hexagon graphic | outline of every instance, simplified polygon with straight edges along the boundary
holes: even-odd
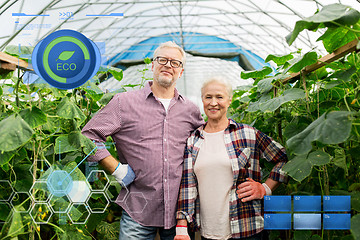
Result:
[[[131,211],[134,213],[142,213],[148,203],[144,196],[142,192],[130,192],[128,195],[128,196],[125,201],[126,206],[130,209],[128,204],[130,204],[130,201],[132,201],[136,200],[139,204],[141,206],[142,204],[143,208],[139,211]],[[130,199],[131,197],[131,200]]]
[[[73,203],[70,208],[67,214],[73,224],[85,224],[87,221],[90,215],[89,207],[87,204],[83,203]]]
[[[48,189],[47,184],[47,182],[43,181],[35,181],[29,191],[30,195],[31,195],[35,202],[47,202],[50,198],[52,194],[51,193]]]
[[[53,223],[57,225],[67,225],[71,223],[71,221],[67,213],[54,213],[49,220],[49,222]]]
[[[52,166],[50,164],[47,160],[36,160],[31,166],[29,170],[31,174],[35,177],[36,180],[42,179],[45,180],[52,170]],[[35,166],[35,170],[34,168]]]
[[[10,219],[12,214],[11,207],[7,202],[0,202],[0,211],[4,216],[8,216],[7,219],[7,220]],[[3,226],[1,225],[7,222],[5,221],[0,219],[0,226]]]
[[[15,193],[12,197],[10,203],[15,212],[18,212],[23,213],[28,212],[31,206],[32,201],[33,201],[31,196],[30,196],[28,192],[15,192]]]
[[[90,186],[89,186],[87,181],[73,181],[72,184],[72,188],[68,194],[68,196],[71,202],[76,203],[85,203],[88,198],[88,197],[90,194]]]
[[[91,189],[91,191],[105,191],[109,183],[109,179],[108,179],[107,175],[104,170],[92,170],[87,177],[87,181],[89,182]]]
[[[123,202],[126,198],[129,193],[129,191],[126,186],[122,186],[121,184],[116,181],[111,181],[108,186],[106,190],[105,189],[105,193],[108,199],[112,202],[118,201],[119,202]],[[121,190],[126,192],[123,198],[120,199],[120,197],[119,193]]]
[[[13,186],[12,188],[11,184],[9,180],[0,180],[0,202],[5,201],[9,201],[14,191]]]
[[[47,203],[35,203],[31,209],[29,213],[35,224],[44,224],[48,223],[53,213]]]
[[[104,213],[110,202],[109,201],[106,196],[104,192],[92,192],[89,197],[87,201],[87,206],[88,204],[91,213]]]
[[[49,201],[49,204],[51,209],[53,213],[66,213],[70,207],[71,203],[69,197],[66,195],[60,197],[53,195],[52,195]]]
[[[66,171],[60,170],[54,170],[47,179],[47,184],[48,188],[52,194],[58,197],[60,197],[64,196],[69,193],[72,188],[72,186],[73,182],[71,176]]]

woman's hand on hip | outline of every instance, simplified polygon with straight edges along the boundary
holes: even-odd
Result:
[[[174,238],[174,240],[190,240],[190,239],[189,235],[176,235]]]
[[[236,192],[243,203],[244,202],[251,201],[251,200],[258,199],[262,199],[266,193],[264,186],[259,182],[257,182],[250,178],[247,178],[245,182],[242,183],[237,186],[238,190]]]

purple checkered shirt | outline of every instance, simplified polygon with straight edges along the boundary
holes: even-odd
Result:
[[[105,142],[107,136],[111,136],[115,144],[120,162],[129,164],[134,171],[136,176],[135,181],[128,186],[128,192],[123,188],[120,192],[116,202],[136,221],[142,225],[147,226],[171,228],[176,224],[175,213],[182,172],[183,158],[186,140],[192,131],[204,123],[199,110],[197,106],[187,99],[180,95],[175,88],[175,97],[171,101],[167,112],[160,101],[154,96],[151,90],[151,81],[143,89],[124,93],[116,94],[111,101],[92,118],[83,129],[82,133],[89,138],[97,142]],[[107,149],[103,148],[97,150],[94,156],[89,157],[89,161],[98,161],[110,155]]]

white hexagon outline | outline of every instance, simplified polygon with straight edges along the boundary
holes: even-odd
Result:
[[[92,191],[89,195],[86,201],[86,203],[89,208],[91,213],[104,213],[109,205],[110,203],[110,202],[106,195],[103,191]],[[89,206],[89,201],[91,197],[91,196],[93,193],[96,194],[103,194],[107,202],[107,203],[103,211],[93,211],[90,205]]]
[[[52,196],[51,192],[47,189],[46,189],[49,193],[49,195],[47,199],[43,201],[37,201],[33,195],[32,194],[32,190],[35,184],[39,182],[44,183],[47,187],[47,181],[42,180],[38,181],[40,180],[35,180],[35,182],[33,182],[33,184],[30,189],[29,192],[30,196],[31,196],[35,203],[47,203],[51,197]]]
[[[48,203],[50,207],[54,214],[60,213],[63,214],[67,213],[67,212],[69,209],[72,203],[68,195],[67,194],[61,197],[58,198],[61,198],[65,196],[67,197],[69,201],[69,205],[67,207],[65,211],[57,211],[54,209],[53,208],[51,204],[51,199],[54,197],[58,197],[54,195],[52,195],[48,201]]]
[[[43,159],[41,160],[35,160],[36,162],[40,161],[44,161],[48,166],[50,170],[51,168],[51,172],[53,171],[53,167],[52,166],[48,161],[49,160]],[[34,177],[35,180],[40,180],[35,178],[37,177],[35,176],[33,176],[33,172],[32,170],[34,166],[34,164],[33,162],[29,169],[30,174]]]
[[[91,194],[91,187],[88,181],[87,180],[83,181],[85,180],[78,180],[81,182],[85,182],[85,183],[87,186],[90,192],[89,195]],[[69,197],[70,203],[77,203],[75,204],[81,203],[85,203],[88,197],[88,195],[84,202],[73,202],[70,196],[69,195],[68,193],[67,195],[68,199]],[[76,181],[78,181],[77,179]],[[74,180],[73,182],[75,182]],[[71,193],[71,190],[70,191]]]
[[[127,187],[123,185],[116,181],[110,181],[107,188],[104,192],[107,196],[111,203],[112,202],[117,202],[115,201],[121,202],[125,201],[125,200],[127,197],[129,193],[129,191]],[[123,199],[119,199],[118,201],[118,199],[120,192],[118,194],[116,197],[116,199],[114,200],[111,199],[110,196],[108,196],[107,192],[111,185],[111,183],[115,183],[119,184],[122,187],[120,191],[122,191],[123,189],[123,187],[126,191],[125,195],[124,195]]]
[[[10,201],[9,201],[14,211],[14,212],[21,213],[28,213],[32,206],[33,204],[31,203],[35,201],[33,200],[32,196],[28,193],[30,192],[15,192],[12,197]],[[29,198],[30,203],[29,208],[25,211],[18,211],[16,210],[14,205],[13,202],[12,202],[16,194],[20,194],[18,193],[24,193],[28,195],[30,199]]]
[[[8,199],[4,200],[6,199],[0,199],[0,202],[9,202],[9,201],[13,195],[14,191],[15,192],[9,180],[0,180],[0,184],[2,182],[7,182],[9,185],[12,191]]]
[[[50,192],[50,194],[52,189],[54,193],[61,192],[63,191],[58,191],[53,188],[52,185],[53,184],[48,184],[49,181],[51,177],[56,171],[66,172],[67,173],[66,171],[62,170],[53,170],[49,175],[46,180],[46,182]],[[70,186],[72,187],[71,183],[70,185],[68,185],[66,189],[64,191],[66,192]],[[70,175],[66,176],[69,177],[70,177],[70,182],[72,182],[73,181]],[[67,193],[64,193],[64,195],[67,195]],[[70,190],[71,192],[71,187]],[[54,195],[53,193],[52,195]]]
[[[110,181],[105,171],[103,170],[94,170],[90,171],[90,172],[86,179],[90,187],[90,191],[99,192],[104,192],[108,186]],[[107,182],[102,190],[93,190],[91,185],[89,181],[89,178],[93,172],[102,172],[106,178]]]
[[[145,203],[143,209],[140,211],[130,211],[133,213],[142,213],[147,205],[148,203],[148,202],[144,196],[145,195],[141,192],[132,192],[134,193],[130,193],[126,196],[128,196],[126,199],[128,199],[131,194],[141,194],[145,201]],[[125,200],[125,204],[129,210],[129,206],[127,205],[127,201]]]
[[[86,203],[72,203],[71,206],[68,211],[67,214],[73,225],[74,224],[86,224],[87,221],[91,214],[92,213],[88,210],[89,208]],[[85,209],[87,210],[88,214],[88,215],[84,221],[85,222],[74,222],[70,215],[68,214],[70,214],[70,210],[73,206],[74,204],[78,205],[83,204],[81,205],[85,205]]]
[[[13,209],[11,205],[7,202],[5,201],[1,201],[0,204],[4,204],[9,206],[10,212],[10,217],[13,213],[12,209],[13,211]],[[0,222],[0,226],[3,224],[8,223],[6,221],[2,222],[1,220]]]
[[[53,214],[52,210],[49,205],[48,202],[35,202],[31,208],[31,211],[30,209],[29,214],[35,224],[47,224],[51,218]],[[36,222],[31,213],[34,209],[36,204],[43,204],[47,205],[48,208],[50,213],[49,218],[48,216],[47,221],[40,222]]]

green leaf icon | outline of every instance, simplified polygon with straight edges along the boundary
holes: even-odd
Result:
[[[64,61],[70,59],[74,53],[76,51],[63,51],[56,60],[57,61],[59,59]]]

